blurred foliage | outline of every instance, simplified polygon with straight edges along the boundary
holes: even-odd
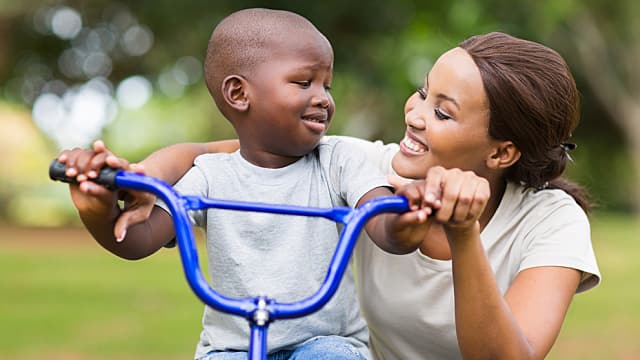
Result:
[[[62,104],[70,90],[77,92],[92,79],[101,78],[113,98],[103,106],[114,113],[101,123],[102,130],[71,146],[87,146],[90,140],[101,136],[114,151],[136,162],[160,146],[181,141],[204,141],[233,137],[233,130],[217,111],[201,79],[175,87],[176,79],[170,78],[180,60],[187,57],[202,61],[210,33],[221,18],[238,9],[250,7],[267,7],[291,10],[309,18],[332,42],[335,52],[335,79],[332,91],[338,106],[330,132],[396,142],[404,132],[403,105],[406,98],[423,80],[424,75],[439,55],[470,35],[492,31],[502,31],[549,45],[564,55],[572,68],[582,94],[583,113],[582,124],[573,136],[579,147],[574,153],[575,163],[569,170],[570,177],[586,185],[605,210],[630,210],[639,202],[633,197],[637,176],[633,169],[633,144],[640,139],[633,138],[625,125],[638,119],[612,112],[619,99],[602,96],[602,90],[590,80],[593,72],[584,65],[585,54],[575,47],[590,34],[579,31],[587,20],[606,39],[615,39],[611,46],[622,48],[638,37],[640,26],[634,19],[635,0],[619,0],[615,6],[600,0],[544,0],[533,2],[521,0],[454,0],[446,2],[406,0],[390,2],[379,0],[363,2],[329,0],[321,2],[225,0],[216,2],[189,0],[178,2],[169,0],[139,1],[74,0],[22,1],[0,0],[0,123],[29,128],[33,131],[21,143],[38,155],[18,153],[20,146],[8,145],[14,136],[9,132],[0,133],[3,148],[12,156],[32,165],[20,169],[21,178],[33,177],[35,181],[10,180],[5,172],[0,177],[0,213],[5,220],[34,224],[56,224],[75,220],[64,186],[49,183],[44,176],[47,160],[58,153],[60,145],[49,129],[39,136],[30,115],[36,98],[43,93],[55,94]],[[153,87],[152,97],[141,107],[129,108],[118,105],[116,95],[119,84],[133,76],[144,76]],[[73,38],[64,39],[43,28],[40,20],[65,7],[77,12],[82,20],[82,31]],[[63,64],[70,49],[97,52],[108,66],[83,73]],[[140,55],[121,41],[134,26],[152,36],[152,48]],[[640,60],[638,51],[607,59],[611,62],[605,75],[632,82],[623,70],[623,64]],[[103,39],[101,49],[93,36],[106,28],[115,43],[107,48]],[[26,216],[27,210],[36,206],[57,216]]]

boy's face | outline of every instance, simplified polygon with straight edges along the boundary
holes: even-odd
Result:
[[[333,74],[333,54],[330,44],[323,36],[308,36],[291,33],[281,35],[284,39],[279,39],[280,46],[274,48],[267,60],[258,66],[246,77],[248,95],[250,100],[247,126],[242,143],[243,147],[249,146],[254,150],[281,157],[299,157],[305,155],[313,150],[327,130],[335,110],[335,104],[329,92]]]

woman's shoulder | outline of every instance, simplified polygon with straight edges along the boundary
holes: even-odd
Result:
[[[560,266],[574,268],[582,272],[583,278],[578,291],[583,291],[597,285],[601,279],[591,240],[589,217],[571,195],[560,189],[531,189],[518,184],[511,184],[505,192],[505,205],[501,210],[500,220],[493,224],[493,230],[505,234],[509,233],[511,238],[519,247],[522,257],[519,265],[521,270],[527,268],[541,266]]]
[[[505,207],[512,211],[517,209],[521,211],[534,213],[539,215],[560,211],[585,215],[584,211],[580,207],[570,194],[560,189],[536,189],[512,182],[508,182],[500,207]]]
[[[543,234],[565,235],[567,229],[571,229],[585,235],[585,240],[589,240],[590,225],[587,215],[572,197],[562,190],[554,189],[547,189],[541,190],[528,188],[517,183],[508,183],[499,206],[483,233],[487,239],[495,239],[506,237],[523,242],[534,239]]]

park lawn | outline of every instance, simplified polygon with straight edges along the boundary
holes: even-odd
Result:
[[[596,214],[592,220],[592,236],[595,250],[603,280],[599,286],[587,292],[576,295],[567,315],[561,334],[548,358],[552,360],[573,359],[589,360],[612,359],[640,359],[640,345],[637,340],[640,335],[640,286],[637,281],[636,275],[640,274],[640,262],[637,257],[640,253],[640,219],[633,219],[627,216],[621,216]]]
[[[152,257],[135,262],[123,260],[109,254],[94,243],[85,231],[65,231],[70,236],[57,247],[54,241],[61,236],[52,228],[54,240],[46,241],[48,233],[40,231],[6,231],[16,238],[6,239],[4,230],[0,245],[0,318],[0,359],[26,360],[43,358],[59,360],[112,359],[161,359],[172,360],[192,358],[200,331],[203,306],[191,292],[184,280],[177,251],[164,249]]]
[[[199,332],[202,306],[188,288],[184,279],[176,250],[164,250],[148,259],[132,262],[116,258],[95,245],[85,231],[55,229],[28,231],[0,228],[0,308],[0,359],[28,360],[44,358],[56,360],[112,360],[149,359],[172,360],[191,358]],[[576,296],[556,345],[548,358],[553,360],[568,359],[637,359],[640,355],[637,338],[640,333],[640,288],[636,286],[634,274],[640,274],[640,263],[635,259],[640,252],[640,223],[625,216],[595,216],[593,223],[593,240],[604,282],[595,289]]]

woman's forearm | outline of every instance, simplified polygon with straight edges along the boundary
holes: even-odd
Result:
[[[168,146],[160,149],[152,153],[141,162],[147,175],[159,178],[171,184],[175,183],[192,167],[194,159],[201,154],[223,152],[233,152],[239,148],[239,142],[236,140],[223,140],[214,142],[202,143],[181,143]]]
[[[468,238],[463,241],[450,241],[452,254],[456,329],[461,352],[464,359],[531,359],[536,358],[533,350],[498,287],[494,274],[480,240],[478,228],[463,236]]]

